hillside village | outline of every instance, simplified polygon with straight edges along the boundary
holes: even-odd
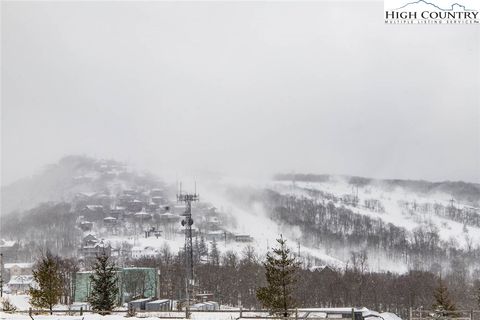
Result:
[[[192,204],[193,255],[196,278],[192,309],[215,309],[227,306],[259,307],[254,290],[265,281],[261,261],[280,233],[285,235],[295,256],[302,266],[299,295],[305,305],[339,306],[356,303],[378,308],[378,290],[384,290],[386,304],[401,309],[431,299],[431,294],[422,287],[406,287],[397,292],[388,286],[397,286],[396,281],[411,283],[416,279],[433,286],[437,275],[444,271],[453,285],[456,297],[468,297],[469,292],[460,290],[460,284],[472,282],[479,273],[480,215],[475,192],[467,192],[464,198],[454,194],[421,192],[369,183],[362,184],[347,178],[322,177],[314,181],[283,177],[261,185],[221,184],[222,194],[208,193]],[[32,177],[32,185],[45,185],[36,195],[46,200],[24,210],[4,215],[0,245],[2,256],[4,288],[11,295],[24,295],[34,285],[32,271],[40,253],[47,248],[61,259],[66,282],[62,303],[88,307],[86,301],[91,291],[89,278],[94,260],[99,254],[106,253],[116,263],[121,294],[118,299],[119,305],[131,303],[142,309],[170,310],[180,308],[185,300],[184,283],[185,204],[176,201],[177,187],[168,184],[149,174],[138,174],[117,161],[70,156],[51,166],[42,174]],[[54,199],[43,181],[65,186]],[[383,289],[366,290],[367,283],[387,282]],[[7,199],[21,201],[23,194],[11,195],[7,189]],[[407,292],[416,292],[413,300],[398,299]],[[305,288],[320,283],[322,288],[312,287],[310,296],[304,296]],[[357,295],[351,295],[350,284],[361,293]],[[390,270],[399,275],[391,279]],[[24,186],[24,190],[33,190],[32,186]]]

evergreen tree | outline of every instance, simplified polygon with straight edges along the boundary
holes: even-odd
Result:
[[[205,239],[202,235],[200,238],[199,248],[199,252],[201,257],[204,257],[208,256],[208,247],[206,246]]]
[[[63,289],[61,276],[59,270],[58,260],[48,251],[44,256],[42,256],[33,272],[33,278],[36,284],[36,287],[30,287],[29,293],[31,297],[30,300],[32,306],[39,308],[48,308],[52,315],[52,310],[55,304],[57,304],[62,295],[62,291]]]
[[[439,286],[435,290],[434,295],[435,301],[432,307],[436,311],[436,316],[440,318],[449,316],[452,316],[452,312],[456,310],[455,305],[451,298],[447,288],[443,280],[440,277],[439,282]]]
[[[476,300],[477,304],[479,307],[480,309],[480,285],[476,290]]]
[[[199,263],[201,259],[200,248],[198,238],[198,236],[195,236],[195,239],[193,247],[193,259],[195,264],[197,264]]]
[[[88,299],[88,300],[91,305],[93,310],[102,312],[103,313],[108,313],[112,311],[115,306],[118,293],[116,268],[115,265],[109,261],[109,258],[105,252],[96,257],[93,273],[90,277],[92,288],[92,292]]]
[[[220,259],[220,255],[217,247],[217,243],[215,239],[213,239],[210,252],[210,263],[218,267]]]
[[[292,295],[294,287],[296,281],[295,274],[299,268],[299,264],[291,254],[286,245],[286,242],[281,235],[277,241],[279,246],[273,249],[273,254],[269,252],[267,254],[266,260],[263,264],[266,272],[267,287],[260,287],[257,291],[257,297],[259,301],[273,313],[278,314],[283,314],[284,318],[288,316],[288,309],[294,308],[295,304]]]

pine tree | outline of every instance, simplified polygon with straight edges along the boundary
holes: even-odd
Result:
[[[450,297],[448,290],[443,280],[440,277],[439,282],[439,286],[435,290],[434,295],[435,301],[432,306],[436,313],[436,316],[440,318],[449,316],[452,316],[452,312],[456,310],[455,304]]]
[[[220,255],[217,247],[217,243],[215,239],[213,239],[210,252],[210,260],[212,265],[218,266],[219,264],[220,259]]]
[[[115,264],[109,261],[109,258],[105,252],[96,257],[93,273],[90,277],[92,288],[92,292],[88,299],[88,300],[91,305],[93,310],[102,312],[103,313],[108,313],[112,311],[116,304],[118,294],[117,277]]]
[[[209,256],[208,255],[208,249],[205,242],[205,238],[202,236],[201,235],[199,246],[199,252],[201,257]]]
[[[283,314],[284,318],[288,316],[288,310],[294,307],[295,305],[292,294],[296,280],[295,274],[299,267],[298,263],[292,255],[286,245],[286,242],[281,235],[277,241],[279,246],[273,250],[273,255],[269,251],[267,254],[266,260],[263,264],[268,285],[257,290],[257,297],[264,306],[271,310],[271,313],[278,314]]]
[[[54,305],[58,303],[58,302],[61,297],[63,288],[62,281],[57,260],[48,250],[47,252],[40,260],[37,264],[37,268],[33,270],[33,278],[36,284],[36,287],[30,287],[29,293],[31,297],[30,300],[32,306],[39,308],[49,308],[51,315]]]
[[[479,286],[476,291],[476,300],[477,304],[479,307],[480,309],[480,286]]]

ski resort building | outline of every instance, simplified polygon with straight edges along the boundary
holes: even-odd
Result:
[[[154,268],[119,268],[117,271],[118,286],[119,292],[118,302],[121,304],[137,299],[144,298],[154,298],[157,294],[158,283],[157,270]],[[85,271],[83,272],[77,272],[74,279],[75,287],[74,302],[86,302],[92,290],[90,277],[93,271]]]

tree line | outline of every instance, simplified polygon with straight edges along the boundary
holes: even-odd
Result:
[[[211,292],[220,304],[255,309],[266,307],[276,313],[283,315],[293,307],[305,308],[320,307],[366,307],[373,310],[393,312],[407,318],[409,308],[431,308],[440,313],[462,309],[480,309],[480,280],[468,284],[456,272],[440,276],[428,271],[413,271],[403,274],[369,272],[368,257],[365,252],[353,253],[348,265],[341,270],[328,267],[309,269],[305,268],[291,252],[284,239],[280,238],[277,246],[262,260],[252,247],[246,247],[240,256],[231,251],[221,254],[211,249],[206,254],[206,261],[195,266],[195,291],[200,292]],[[68,295],[71,290],[71,276],[75,269],[69,267],[63,259],[48,252],[38,260],[34,270],[34,278],[37,284],[30,292],[32,306],[52,310],[56,303],[69,303]],[[146,267],[154,267],[160,270],[160,297],[180,300],[184,299],[184,274],[183,253],[172,254],[166,246],[159,257],[129,261],[131,266]],[[103,313],[113,310],[117,303],[116,268],[113,258],[101,254],[96,260],[91,277],[92,285],[92,293],[88,300],[94,309]]]

